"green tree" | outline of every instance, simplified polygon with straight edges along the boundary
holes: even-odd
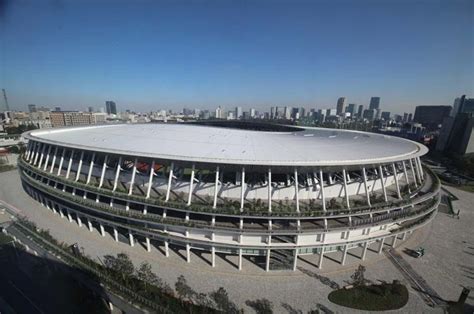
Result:
[[[268,299],[262,298],[264,299],[258,299],[254,301],[248,300],[246,301],[246,305],[254,309],[257,314],[272,314],[273,312],[273,304]]]
[[[136,277],[143,282],[145,286],[145,290],[147,290],[149,285],[157,285],[158,281],[158,278],[156,274],[152,272],[151,267],[152,266],[146,261],[141,263],[139,267],[136,271]]]
[[[196,292],[188,285],[186,280],[184,276],[182,275],[180,276],[179,276],[177,281],[175,284],[175,289],[178,295],[181,299],[186,299],[190,301],[192,301],[194,296],[196,295]]]
[[[240,312],[236,305],[229,299],[227,291],[222,287],[221,287],[216,291],[212,292],[210,295],[211,299],[213,299],[218,309],[221,310],[226,313],[235,314]]]
[[[366,267],[362,265],[359,265],[357,269],[355,271],[353,275],[351,275],[352,283],[355,286],[364,286],[368,281],[365,277],[365,275]]]
[[[133,264],[129,257],[126,253],[119,253],[116,257],[109,255],[104,256],[104,265],[118,275],[120,275],[124,281],[128,281],[128,279],[134,275],[135,269]]]

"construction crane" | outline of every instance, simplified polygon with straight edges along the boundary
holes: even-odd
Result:
[[[4,89],[2,89],[3,95],[5,101],[6,111],[10,111],[7,97],[6,92],[6,90]]]

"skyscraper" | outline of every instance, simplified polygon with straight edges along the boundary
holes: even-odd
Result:
[[[243,112],[242,107],[236,107],[235,110],[235,119],[239,119],[242,118],[243,114]]]
[[[363,105],[359,105],[357,113],[358,118],[362,118],[364,109],[363,110]]]
[[[356,104],[351,103],[346,107],[345,112],[346,112],[350,113],[352,118],[354,118],[354,117],[356,113]]]
[[[369,109],[379,109],[380,105],[380,97],[371,97],[369,107]]]
[[[340,97],[337,102],[337,115],[342,115],[343,112],[344,114],[345,106],[345,97]]]
[[[36,105],[34,104],[29,104],[28,107],[30,113],[37,112]]]
[[[106,101],[106,110],[107,114],[117,114],[117,112],[116,105],[114,101]]]
[[[439,125],[443,123],[443,119],[449,116],[452,108],[451,106],[417,106],[415,110],[414,119],[413,117],[414,122],[420,123],[429,129],[437,129]]]

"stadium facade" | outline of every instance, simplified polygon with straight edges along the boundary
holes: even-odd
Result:
[[[420,159],[428,150],[425,146],[405,139],[363,132],[313,128],[284,127],[254,130],[183,124],[131,124],[67,128],[31,131],[24,134],[28,141],[27,149],[18,162],[24,190],[32,197],[56,213],[91,230],[97,229],[103,237],[109,232],[116,241],[125,236],[132,247],[139,241],[150,251],[153,246],[160,247],[167,257],[171,248],[183,250],[187,262],[191,262],[192,251],[204,251],[211,254],[211,265],[215,266],[217,254],[238,256],[238,269],[242,269],[242,258],[246,257],[267,270],[296,269],[299,255],[318,254],[318,267],[323,267],[324,257],[337,256],[340,264],[344,266],[348,251],[364,260],[368,249],[380,253],[384,247],[393,247],[408,237],[416,229],[428,224],[436,213],[439,202],[439,181],[428,168],[422,166]]]

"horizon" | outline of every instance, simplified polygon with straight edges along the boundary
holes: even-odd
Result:
[[[219,106],[229,109],[237,106],[268,111],[272,105],[321,109],[335,108],[338,97],[346,97],[346,102],[368,107],[370,97],[381,96],[381,110],[397,113],[413,112],[416,105],[452,105],[455,98],[465,94],[470,98],[474,93],[473,39],[473,2],[464,0],[431,2],[387,1],[382,3],[367,0],[354,3],[349,1],[289,2],[282,1],[253,3],[249,2],[145,2],[135,3],[102,1],[92,2],[47,1],[40,4],[30,1],[0,1],[2,67],[0,75],[0,87],[6,89],[11,110],[27,110],[28,104],[68,110],[105,107],[105,100],[115,101],[120,111],[148,112],[163,109],[176,111],[184,108],[213,110]]]

